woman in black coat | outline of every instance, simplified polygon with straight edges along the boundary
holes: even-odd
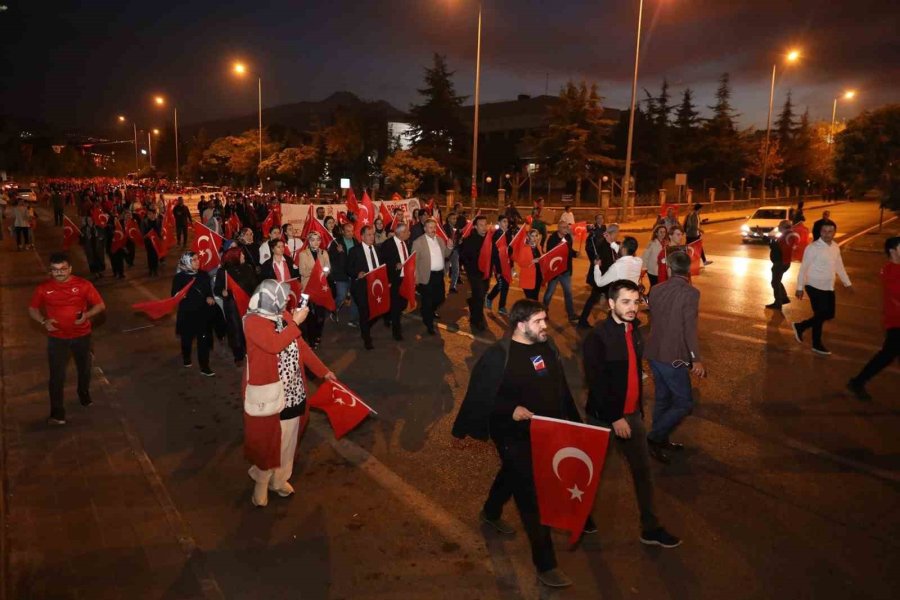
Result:
[[[254,292],[259,282],[254,266],[246,261],[243,249],[238,246],[232,246],[222,255],[222,267],[217,272],[214,287],[215,294],[222,298],[228,339],[236,365],[241,364],[246,356],[246,342],[243,331],[242,314],[231,290],[231,286],[226,287],[226,276],[231,279],[232,285],[236,284],[249,298]]]
[[[197,351],[201,374],[211,377],[215,375],[209,364],[211,345],[211,327],[217,308],[213,297],[212,284],[208,273],[199,270],[199,256],[193,252],[187,252],[182,255],[173,280],[171,295],[175,295],[193,281],[193,285],[179,304],[176,322],[176,333],[181,339],[183,363],[184,367],[191,367],[193,340],[197,338]]]
[[[280,239],[268,241],[271,257],[261,265],[260,274],[260,280],[273,279],[279,282],[284,282],[299,277],[299,272],[295,267],[290,257],[285,254],[285,243]]]

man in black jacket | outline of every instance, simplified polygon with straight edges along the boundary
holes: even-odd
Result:
[[[514,304],[509,315],[511,334],[489,347],[474,365],[466,394],[452,429],[452,434],[459,439],[468,436],[482,440],[490,439],[495,443],[502,463],[479,518],[501,533],[511,534],[514,530],[501,516],[504,504],[512,497],[515,501],[531,546],[532,556],[540,582],[552,587],[565,587],[573,583],[557,566],[549,527],[541,525],[533,474],[529,420],[535,415],[564,419],[577,422],[581,421],[568,386],[558,351],[547,336],[546,311],[538,301],[523,299]],[[588,519],[584,532],[596,532],[596,526]]]
[[[354,229],[352,223],[345,223],[341,228],[341,235],[334,239],[328,248],[329,260],[331,268],[330,276],[335,288],[335,301],[337,310],[332,313],[332,320],[338,321],[338,314],[345,301],[350,290],[350,278],[347,267],[348,256],[351,249],[359,243],[354,239]],[[350,324],[357,323],[359,317],[357,304],[351,300],[350,313]]]
[[[599,265],[601,273],[605,273],[618,258],[619,250],[617,239],[619,228],[618,224],[614,223],[603,229],[602,234],[591,236],[586,245],[586,249],[589,261],[587,281],[591,288],[591,293],[584,306],[577,326],[582,329],[591,328],[588,319],[594,307],[601,297],[608,289],[597,287],[594,275],[593,265]],[[600,228],[595,228],[595,232]]]
[[[575,313],[571,285],[571,279],[573,267],[572,259],[578,255],[573,246],[573,239],[570,233],[570,224],[562,219],[558,224],[558,230],[547,239],[546,252],[550,252],[554,248],[561,243],[568,244],[567,268],[566,272],[549,281],[543,299],[544,306],[549,310],[551,300],[558,284],[562,285],[567,316],[570,322],[578,322],[578,317]]]
[[[645,544],[673,548],[681,544],[680,540],[661,527],[655,513],[648,445],[643,421],[641,397],[642,381],[640,373],[643,350],[643,341],[639,331],[635,326],[640,299],[639,288],[633,281],[620,280],[609,285],[608,298],[610,309],[609,317],[594,328],[585,339],[583,347],[584,368],[588,390],[586,410],[588,423],[613,429],[617,447],[627,462],[632,475],[640,513],[641,531],[640,541]]]
[[[370,323],[366,274],[381,265],[374,244],[374,227],[370,225],[362,226],[360,234],[361,243],[353,246],[349,251],[347,263],[347,273],[351,280],[350,292],[358,308],[359,314],[359,327],[365,348],[371,351],[374,347],[370,332]]]
[[[461,262],[465,270],[472,294],[468,300],[470,315],[470,321],[472,328],[481,331],[487,329],[484,314],[484,306],[486,291],[485,275],[478,266],[480,253],[488,227],[486,217],[477,215],[474,220],[474,224],[469,236],[462,241],[459,253]]]
[[[408,303],[400,294],[400,288],[404,276],[402,268],[404,263],[411,253],[407,241],[410,236],[409,227],[404,223],[398,223],[394,235],[385,240],[379,248],[382,262],[386,265],[390,287],[391,303],[389,312],[385,317],[385,324],[392,327],[393,338],[398,341],[402,341],[402,315]]]

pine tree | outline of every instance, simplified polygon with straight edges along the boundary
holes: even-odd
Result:
[[[455,73],[448,70],[445,57],[435,53],[433,57],[433,67],[425,69],[425,87],[417,91],[423,98],[423,104],[410,106],[412,129],[410,133],[414,152],[419,155],[433,159],[452,173],[465,167],[469,138],[460,118],[460,109],[466,97],[457,95],[451,78]]]
[[[698,156],[702,157],[702,163],[698,165],[697,174],[716,187],[729,187],[740,177],[748,163],[751,152],[745,138],[736,128],[736,114],[731,104],[731,91],[729,74],[725,73],[720,78],[719,86],[716,93],[716,104],[709,107],[713,112],[713,116],[705,122],[701,142],[701,148]]]
[[[676,171],[690,174],[694,167],[697,159],[696,155],[697,151],[699,121],[698,117],[699,113],[693,103],[693,91],[688,87],[682,94],[682,101],[676,110],[673,131],[673,162]]]
[[[788,91],[784,105],[780,115],[775,125],[776,135],[781,144],[782,149],[787,149],[790,145],[796,126],[795,116],[793,111],[792,96],[791,91]]]
[[[812,177],[814,159],[813,154],[813,132],[810,123],[808,107],[801,117],[799,124],[792,131],[790,142],[783,151],[785,161],[783,178],[786,183],[797,186],[804,186],[806,181]]]

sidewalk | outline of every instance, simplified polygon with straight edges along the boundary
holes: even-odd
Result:
[[[6,241],[0,243],[0,378],[0,429],[3,438],[0,459],[3,492],[0,599],[51,598],[129,598],[133,597],[186,599],[222,597],[214,582],[204,576],[203,556],[197,552],[143,448],[120,411],[116,398],[107,391],[108,383],[96,364],[91,388],[94,405],[85,409],[76,402],[74,364],[69,367],[66,390],[68,424],[60,428],[44,424],[49,412],[45,335],[28,317],[25,309],[35,286],[47,277],[44,264],[48,250],[60,244],[60,232],[49,224],[45,210],[40,210],[41,221],[35,235],[38,252],[18,252]],[[75,247],[72,254],[76,273],[85,273],[82,256]]]
[[[755,211],[758,207],[754,206],[738,210],[709,213],[710,217],[702,217],[702,224],[710,224],[742,220],[746,218]],[[622,223],[621,231],[633,233],[647,232],[651,231],[656,222],[656,218],[651,217]],[[846,201],[836,201],[830,202],[818,201],[813,204],[806,204],[804,207],[806,212],[811,215],[810,211],[820,208],[827,208],[844,203]],[[683,210],[678,216],[680,221],[684,219],[685,214]]]

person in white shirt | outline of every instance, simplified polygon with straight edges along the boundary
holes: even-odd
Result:
[[[812,317],[804,321],[791,324],[796,339],[799,343],[803,343],[803,334],[808,329],[812,329],[812,351],[825,356],[831,354],[822,343],[822,330],[825,322],[835,317],[835,303],[834,280],[836,274],[848,290],[853,291],[852,285],[844,267],[839,246],[833,242],[837,225],[832,221],[827,221],[821,225],[820,238],[808,246],[805,250],[797,280],[796,297],[802,299],[805,291],[809,298],[813,313]]]
[[[434,326],[435,312],[445,299],[444,274],[445,262],[453,248],[452,241],[449,245],[436,235],[437,223],[433,218],[428,218],[424,224],[424,234],[413,242],[412,249],[416,256],[416,281],[421,303],[421,315],[427,331],[431,336],[436,334]]]
[[[659,267],[658,258],[660,253],[664,247],[668,245],[668,230],[664,224],[657,224],[654,228],[651,239],[642,256],[643,267],[647,272],[651,288],[658,283],[658,271]]]
[[[600,288],[604,288],[616,281],[624,279],[639,284],[640,279],[643,268],[643,261],[639,258],[635,256],[638,246],[638,242],[634,237],[626,236],[621,245],[620,256],[605,273],[601,274],[600,265],[594,265],[593,272],[596,285]]]
[[[261,265],[271,258],[271,251],[269,245],[269,241],[280,240],[282,239],[282,232],[281,227],[273,226],[268,233],[269,235],[268,239],[262,242],[259,247],[259,261]]]
[[[575,220],[574,215],[570,206],[566,206],[563,212],[559,218],[559,222],[567,222],[570,226],[575,224]]]
[[[292,224],[284,224],[282,230],[286,248],[286,254],[294,259],[295,266],[297,263],[298,252],[303,249],[304,241],[299,237],[294,237],[294,232]]]

